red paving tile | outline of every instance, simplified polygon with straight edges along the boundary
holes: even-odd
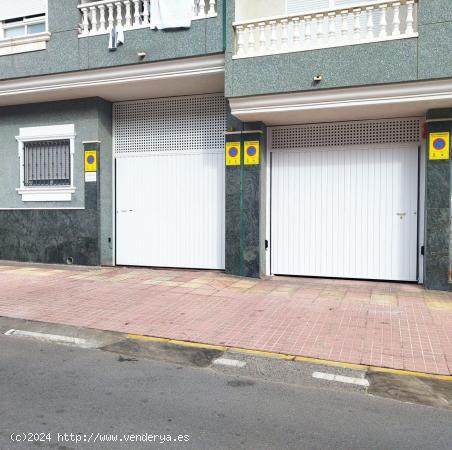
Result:
[[[282,277],[262,280],[248,280],[209,271],[188,271],[116,268],[62,268],[0,265],[0,315],[4,316],[193,341],[285,353],[303,356],[441,374],[452,374],[452,294],[424,290],[415,284],[406,284]]]

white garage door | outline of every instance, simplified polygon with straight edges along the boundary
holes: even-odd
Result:
[[[116,168],[116,264],[165,267],[224,269],[224,155],[225,105],[224,96],[212,95],[130,102],[116,104],[114,110],[114,125]]]
[[[418,183],[418,155],[419,119],[407,119],[394,121],[374,121],[275,128],[270,131],[271,143],[271,271],[275,274],[349,278],[415,281],[417,277]]]

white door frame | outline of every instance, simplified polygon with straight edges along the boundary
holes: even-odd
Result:
[[[422,249],[425,245],[425,206],[426,184],[426,169],[427,147],[427,140],[421,137],[421,142],[419,146],[419,174],[418,178],[419,180],[418,203],[418,273],[418,284],[424,284],[424,256],[422,253]],[[425,119],[422,119],[420,126],[422,135],[425,125]]]
[[[271,173],[271,149],[272,145],[271,136],[271,131],[272,127],[267,127],[266,146],[266,184],[265,182],[266,190],[265,196],[266,202],[266,209],[265,207],[266,214],[265,221],[266,225],[265,230],[265,237],[267,245],[266,247],[265,264],[265,274],[268,276],[273,276],[271,269],[271,250],[272,246],[271,237]]]
[[[425,121],[425,117],[420,119],[420,140],[418,154],[419,154],[418,175],[418,249],[417,262],[418,276],[417,274],[418,284],[423,284],[424,257],[421,252],[422,248],[425,244],[425,223],[425,177],[426,165],[425,161],[426,157],[426,140],[421,136]],[[267,126],[266,170],[266,209],[265,207],[266,214],[265,221],[266,225],[265,238],[268,244],[265,259],[265,272],[266,276],[274,276],[271,266],[271,252],[272,248],[271,235],[271,221],[272,169],[272,162],[271,158],[272,142],[271,132],[273,128],[277,128],[279,126]],[[395,119],[386,119],[390,121]],[[376,119],[381,121],[382,119]]]

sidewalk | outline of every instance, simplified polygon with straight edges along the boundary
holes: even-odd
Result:
[[[279,277],[265,280],[242,279],[208,271],[183,271],[124,268],[90,268],[0,265],[0,316],[4,316],[190,341],[268,351],[330,360],[447,375],[452,374],[452,294],[425,290],[416,285],[357,281],[308,279]]]

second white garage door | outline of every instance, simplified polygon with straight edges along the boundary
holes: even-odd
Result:
[[[116,166],[116,263],[124,265],[216,269],[224,269],[224,184],[225,180],[224,157],[225,101],[223,96],[210,95],[128,102],[115,105],[114,126]]]
[[[354,129],[348,124],[341,130],[339,124],[322,129],[320,125],[300,127],[280,127],[271,131],[271,272],[277,274],[347,278],[415,281],[417,277],[418,179],[418,119],[394,122],[368,122],[369,126],[362,129],[360,139],[347,134]],[[390,142],[373,143],[377,140]]]

